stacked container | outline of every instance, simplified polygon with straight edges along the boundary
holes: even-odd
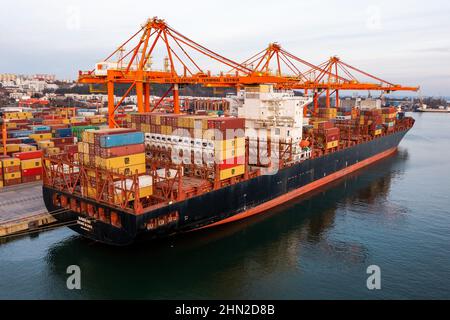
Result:
[[[319,118],[330,119],[335,119],[337,115],[337,109],[335,108],[319,108],[318,110],[318,114]]]
[[[15,153],[14,156],[15,158],[20,159],[21,171],[21,177],[23,183],[37,181],[42,179],[43,170],[42,167],[42,155],[44,153],[40,150],[36,150],[38,151],[34,151]]]
[[[130,127],[145,132],[145,144],[154,157],[166,157],[165,152],[170,154],[170,159],[176,164],[193,165],[197,167],[207,167],[211,169],[218,165],[216,174],[221,180],[244,174],[245,170],[245,140],[244,133],[246,121],[242,118],[232,118],[212,116],[162,114],[148,113],[146,114],[132,114]],[[192,175],[200,175],[199,171],[193,170]],[[157,160],[168,160],[165,158]]]
[[[335,127],[334,123],[330,121],[323,121],[321,122],[316,122],[315,125],[314,129],[316,129],[316,134],[319,140],[322,142],[325,149],[330,149],[335,148],[339,146],[340,130],[338,127]]]
[[[83,141],[78,144],[80,162],[87,166],[96,167],[107,170],[126,174],[138,172],[140,174],[145,173],[146,169],[145,165],[144,134],[130,129],[105,129],[103,130],[86,130],[83,134]]]
[[[128,175],[139,174],[139,197],[142,198],[152,195],[153,191],[152,180],[151,176],[145,175],[146,171],[144,137],[143,133],[128,129],[112,129],[96,130],[88,129],[83,132],[82,142],[78,142],[78,155],[81,163],[86,166],[88,175],[92,177],[92,184],[95,185],[95,169],[97,168],[116,173]],[[114,202],[116,204],[121,203],[126,199],[130,201],[134,200],[131,192],[127,194],[124,190],[130,191],[133,186],[133,181],[131,178],[114,182],[115,189]],[[98,190],[92,186],[88,186],[84,193],[89,197],[95,197]]]
[[[362,110],[360,116],[360,125],[363,126],[367,126],[369,134],[373,135],[374,136],[380,135],[382,132],[382,116],[381,109],[371,109],[369,110]]]
[[[386,108],[382,108],[382,122],[386,127],[387,131],[391,131],[394,129],[396,118],[397,113],[396,108],[392,107],[388,107]]]
[[[9,186],[19,184],[21,183],[21,172],[20,159],[16,158],[6,158],[1,160],[2,163],[3,179],[4,186]]]

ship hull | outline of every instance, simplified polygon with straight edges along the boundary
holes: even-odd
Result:
[[[401,131],[366,142],[285,168],[272,175],[261,175],[245,181],[178,202],[136,215],[110,207],[96,203],[91,200],[79,197],[73,194],[69,194],[44,186],[44,201],[50,213],[61,208],[53,204],[54,193],[63,194],[70,198],[76,197],[81,201],[85,201],[101,208],[106,212],[113,211],[120,215],[121,227],[116,227],[111,224],[71,210],[63,214],[55,214],[55,218],[61,221],[78,220],[77,224],[70,226],[70,228],[88,238],[108,244],[119,245],[128,245],[134,242],[168,236],[173,234],[201,229],[235,221],[259,214],[276,206],[329,183],[359,169],[388,156],[395,152],[400,142],[408,130]],[[158,221],[159,217],[164,223],[155,227],[149,228],[149,221]],[[167,222],[167,217],[171,217],[175,212],[178,219]]]

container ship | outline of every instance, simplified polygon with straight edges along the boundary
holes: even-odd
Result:
[[[45,155],[43,159],[43,197],[47,209],[60,222],[72,221],[70,228],[87,238],[107,244],[124,246],[139,241],[148,240],[225,224],[260,214],[274,207],[393,154],[404,136],[414,124],[414,119],[395,109],[368,102],[357,107],[342,104],[337,108],[319,108],[317,114],[308,117],[307,107],[312,101],[310,97],[296,95],[291,90],[276,90],[270,84],[246,86],[228,99],[230,106],[229,115],[149,113],[134,113],[125,127],[114,129],[86,129],[80,135],[76,151]]]

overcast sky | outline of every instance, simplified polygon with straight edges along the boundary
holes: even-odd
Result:
[[[379,1],[333,1],[271,0],[173,1],[134,0],[129,4],[125,1],[103,0],[51,1],[16,0],[12,1],[2,1],[0,13],[0,73],[53,73],[62,78],[76,79],[78,70],[88,70],[111,52],[130,35],[149,17],[157,16],[164,19],[177,30],[196,41],[236,61],[242,61],[263,48],[270,42],[278,42],[287,50],[308,61],[318,64],[333,55],[338,55],[343,60],[392,82],[407,85],[420,85],[422,95],[450,95],[450,1],[439,0]]]

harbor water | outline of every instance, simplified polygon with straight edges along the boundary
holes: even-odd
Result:
[[[228,225],[125,248],[110,247],[87,240],[67,229],[59,229],[32,236],[23,237],[0,244],[0,299],[7,299],[293,299],[450,299],[450,154],[450,114],[414,114],[417,123],[401,143],[397,154],[312,193],[254,218]],[[81,271],[81,290],[68,290],[66,282],[68,277],[67,268],[72,265],[79,266]],[[369,290],[367,286],[367,267],[377,265],[381,273],[381,289]]]

